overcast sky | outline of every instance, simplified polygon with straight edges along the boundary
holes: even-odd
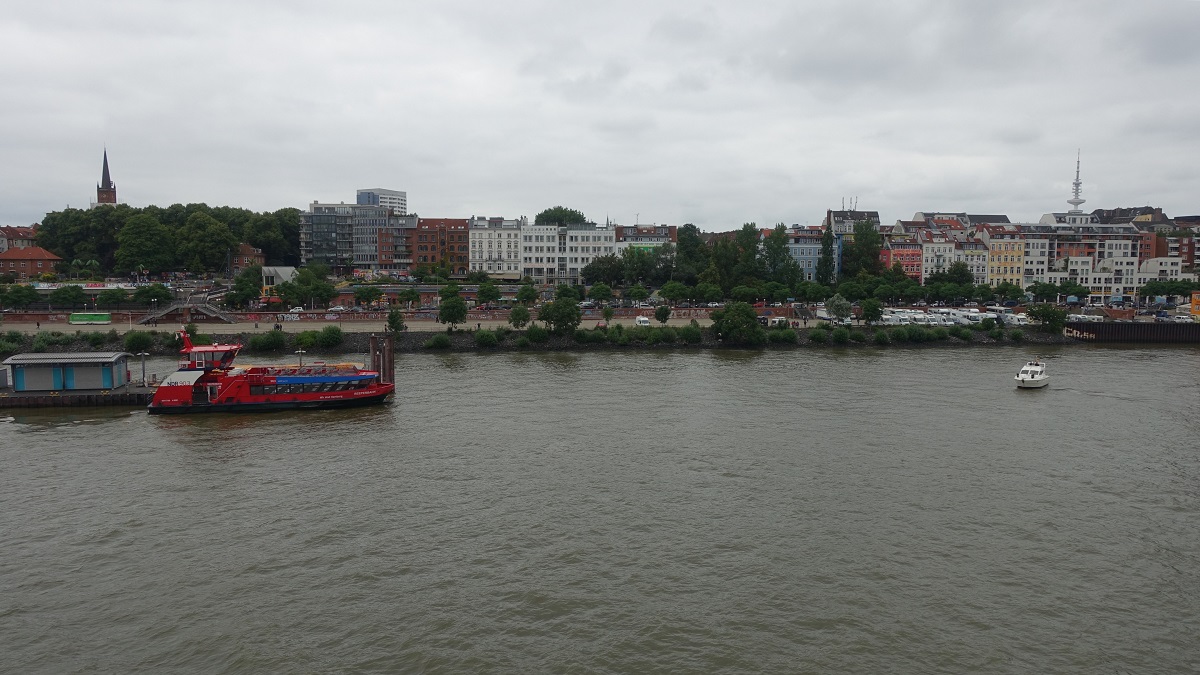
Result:
[[[814,224],[846,199],[890,222],[923,210],[1007,213],[1015,222],[1066,209],[1079,148],[1086,210],[1151,204],[1173,215],[1200,214],[1200,3],[1193,0],[982,1],[666,2],[397,1],[11,2],[0,15],[0,224],[28,225],[50,211],[90,204],[106,146],[120,201],[136,206],[197,202],[267,210],[319,201],[354,201],[356,188],[381,187],[408,191],[410,210],[429,217],[530,216],[557,203],[579,209],[596,222],[694,224],[707,231],[731,229],[745,222]]]

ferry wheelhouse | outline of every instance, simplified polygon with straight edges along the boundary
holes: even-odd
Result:
[[[292,409],[352,407],[386,403],[395,389],[390,370],[366,370],[354,363],[328,364],[319,361],[308,365],[237,366],[233,362],[242,346],[233,344],[193,345],[186,331],[179,331],[183,344],[178,371],[169,376],[159,385],[147,411],[152,414],[202,413],[211,412],[253,412]],[[385,364],[391,362],[390,354],[385,358],[373,348],[372,357]]]

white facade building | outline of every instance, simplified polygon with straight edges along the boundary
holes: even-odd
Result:
[[[521,231],[522,276],[530,276],[535,283],[554,284],[562,283],[576,285],[582,283],[580,271],[598,256],[615,253],[615,232],[613,226],[586,223],[569,225],[525,225]]]
[[[519,281],[522,276],[522,232],[528,225],[527,218],[512,219],[473,217],[469,220],[470,270],[485,272],[493,278],[506,281]]]

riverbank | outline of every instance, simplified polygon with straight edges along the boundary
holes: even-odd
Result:
[[[551,335],[538,326],[519,331],[501,326],[466,330],[407,330],[395,335],[396,353],[451,352],[693,350],[738,348],[771,350],[903,347],[938,348],[1024,344],[1058,345],[1079,343],[1070,337],[1026,330],[1004,330],[982,331],[870,326],[835,330],[820,327],[764,331],[765,343],[752,345],[738,344],[717,338],[710,329],[687,325],[660,327],[627,327],[621,324],[608,329],[580,329],[569,335]],[[0,334],[0,357],[27,352],[111,351],[122,350],[165,356],[176,355],[180,346],[172,332],[163,330],[121,331],[111,328],[105,331],[45,331],[30,333],[11,331]],[[301,348],[313,355],[368,352],[369,337],[382,331],[361,332],[333,331],[337,337],[314,345],[312,331],[278,331],[282,339],[271,349],[254,349],[265,334],[261,331],[204,331],[217,325],[199,327],[199,340],[247,345],[245,354],[290,354]],[[135,349],[125,339],[130,332],[145,336]]]

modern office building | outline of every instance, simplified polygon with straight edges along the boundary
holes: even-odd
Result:
[[[407,215],[407,197],[406,192],[381,188],[357,189],[356,204],[367,206],[378,206],[391,209],[398,215]]]

